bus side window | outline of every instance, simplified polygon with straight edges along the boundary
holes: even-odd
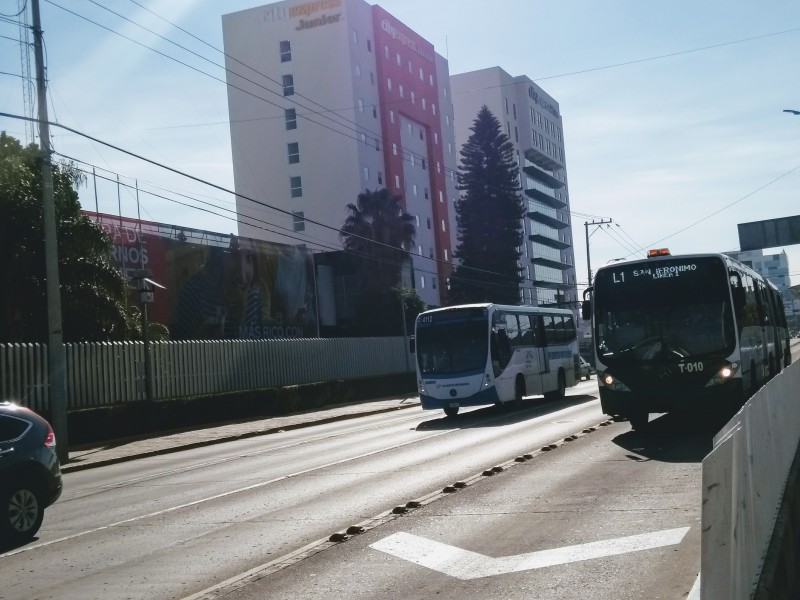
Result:
[[[547,347],[547,340],[545,332],[544,317],[541,315],[535,315],[532,322],[534,333],[534,342],[536,347]]]
[[[564,319],[564,324],[566,332],[565,342],[571,342],[576,339],[577,335],[576,330],[574,316],[565,316]]]
[[[530,315],[525,314],[518,316],[520,328],[520,344],[523,346],[531,346],[535,345],[534,340],[534,330],[531,326]]]
[[[550,345],[555,344],[557,340],[554,321],[553,317],[549,315],[544,315],[542,318],[543,320],[546,345]]]
[[[505,317],[506,331],[511,349],[521,346],[520,331],[517,319],[517,315],[511,314],[506,314]]]

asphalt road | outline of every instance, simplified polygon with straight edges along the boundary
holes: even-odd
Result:
[[[43,527],[36,541],[0,555],[0,598],[184,598],[275,560],[280,560],[333,534],[496,465],[603,421],[596,396],[596,383],[592,380],[570,390],[570,397],[557,403],[534,400],[515,410],[479,409],[448,420],[440,413],[414,408],[204,447],[66,474],[64,496],[48,510]]]

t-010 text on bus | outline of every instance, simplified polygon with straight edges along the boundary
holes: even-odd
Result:
[[[553,398],[564,397],[565,389],[576,384],[579,359],[574,315],[570,310],[490,304],[470,304],[434,309],[422,313],[417,317],[415,327],[415,357],[419,393],[423,409],[442,409],[449,416],[455,416],[461,406],[475,406],[520,401],[525,396],[540,394]]]
[[[593,340],[602,410],[616,419],[628,418],[635,430],[648,424],[649,413],[682,410],[697,414],[712,414],[739,409],[745,400],[790,362],[789,337],[782,299],[776,287],[753,270],[725,255],[709,254],[671,256],[666,249],[650,252],[648,259],[609,264],[598,269],[583,305],[583,318],[592,320]]]

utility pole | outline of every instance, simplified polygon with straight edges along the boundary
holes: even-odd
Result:
[[[48,368],[50,419],[57,441],[56,447],[59,459],[64,464],[68,461],[68,442],[66,388],[66,356],[63,339],[59,270],[50,142],[41,26],[38,0],[32,0],[33,31],[36,68],[37,92],[41,159],[44,232],[48,321]]]
[[[587,264],[588,283],[587,285],[591,286],[592,282],[592,276],[590,256],[589,239],[589,231],[588,233],[589,226],[600,226],[604,224],[608,224],[612,223],[612,219],[602,219],[598,221],[585,222],[586,240]]]

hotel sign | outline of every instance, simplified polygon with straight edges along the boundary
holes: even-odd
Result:
[[[432,52],[426,48],[416,43],[416,41],[393,25],[388,18],[381,19],[381,29],[391,37],[402,45],[418,55],[422,58],[430,62],[434,62],[434,56]]]
[[[267,9],[263,16],[265,22],[270,22],[284,21],[290,19],[299,19],[296,29],[298,31],[309,29],[342,21],[342,12],[327,14],[322,11],[340,9],[342,5],[342,0],[315,0],[288,7],[275,7]],[[316,16],[320,12],[324,13]]]
[[[557,118],[560,118],[560,115],[554,105],[546,99],[540,96],[533,86],[529,86],[528,93],[530,98],[537,104]]]

